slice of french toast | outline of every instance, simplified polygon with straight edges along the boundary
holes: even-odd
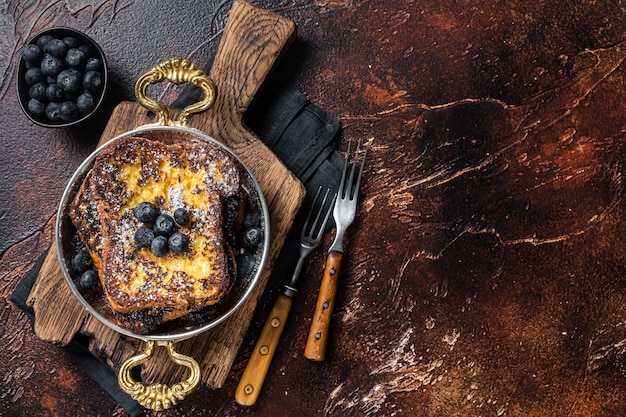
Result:
[[[153,329],[156,324],[174,319],[219,302],[228,292],[237,276],[232,245],[224,229],[225,200],[242,194],[240,165],[231,155],[214,145],[202,142],[185,142],[166,144],[139,137],[124,138],[106,147],[97,157],[90,173],[74,200],[70,214],[79,234],[98,266],[99,275],[107,302],[122,325],[140,333]],[[155,255],[150,248],[142,248],[135,242],[134,234],[142,224],[134,215],[133,210],[140,202],[151,202],[161,213],[172,215],[177,208],[184,208],[190,215],[190,222],[179,229],[189,237],[189,246],[181,253],[171,251],[162,256]]]
[[[100,219],[97,210],[96,202],[91,198],[90,191],[90,183],[91,173],[88,173],[86,178],[82,183],[70,208],[69,213],[70,218],[79,232],[79,236],[87,249],[91,257],[96,270],[102,269],[102,256],[104,249],[104,240],[101,228]]]

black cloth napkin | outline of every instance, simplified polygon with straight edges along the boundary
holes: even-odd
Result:
[[[244,116],[244,122],[278,157],[302,182],[306,189],[306,195],[302,207],[295,220],[292,229],[274,266],[268,285],[279,285],[290,276],[297,258],[299,233],[318,187],[330,188],[332,193],[337,190],[345,160],[336,150],[336,138],[340,128],[339,122],[312,103],[295,86],[279,81],[283,78],[277,73],[265,82],[270,86],[261,91]],[[105,390],[114,398],[127,414],[133,417],[141,414],[143,408],[119,388],[117,375],[105,362],[91,354],[88,349],[88,337],[78,336],[63,349],[74,360]],[[26,301],[34,284],[46,254],[45,252],[37,261],[27,276],[20,282],[10,299],[34,320],[33,311],[26,305]],[[199,90],[190,86],[185,88],[171,106],[182,108],[198,100]],[[207,72],[212,63],[210,62],[204,67]],[[332,227],[330,220],[327,229]]]

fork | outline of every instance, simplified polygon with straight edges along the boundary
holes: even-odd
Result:
[[[324,211],[330,190],[326,190],[323,199],[318,208],[313,223],[309,226],[310,221],[321,193],[322,186],[317,191],[300,234],[300,240],[299,257],[290,281],[284,285],[282,292],[277,299],[268,317],[235,392],[235,399],[240,405],[252,406],[257,400],[282,333],[292,305],[293,297],[297,292],[296,285],[306,258],[320,243],[335,201],[336,195],[332,198],[325,212]]]
[[[333,212],[336,228],[335,240],[329,249],[323,276],[319,291],[315,309],[305,348],[304,355],[307,359],[318,361],[324,360],[332,313],[336,296],[337,284],[343,257],[343,237],[345,232],[354,220],[355,216],[359,190],[366,156],[370,143],[366,145],[358,173],[355,179],[355,173],[361,146],[360,140],[357,144],[353,163],[349,163],[351,140],[348,145],[347,155],[344,165],[338,193]],[[348,178],[348,165],[352,166]]]

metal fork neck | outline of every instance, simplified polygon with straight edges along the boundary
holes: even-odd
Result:
[[[299,278],[300,274],[306,258],[313,248],[300,247],[300,255],[298,259],[297,263],[295,267],[289,284],[285,284],[284,287],[283,294],[289,297],[293,297],[297,291],[295,287],[296,283]]]
[[[343,248],[342,244],[343,240],[343,236],[345,232],[346,228],[341,226],[338,221],[337,223],[336,221],[336,228],[337,226],[335,238],[331,246],[328,251],[331,252],[331,251],[342,252],[343,254]]]

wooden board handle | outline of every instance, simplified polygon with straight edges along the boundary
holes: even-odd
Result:
[[[286,296],[281,294],[277,299],[269,315],[235,392],[235,399],[240,405],[251,406],[257,401],[263,384],[285,325],[290,310],[292,305],[292,299]]]
[[[330,325],[336,295],[337,285],[343,253],[336,251],[331,251],[328,255],[315,309],[305,348],[304,355],[306,358],[314,361],[324,361]]]
[[[294,22],[277,14],[253,5],[242,0],[235,0],[223,33],[209,77],[217,84],[218,96],[217,107],[223,106],[220,111],[224,114],[230,114],[237,115],[241,118],[272,67],[286,48],[290,45],[295,36],[296,30]],[[228,94],[219,94],[225,90]]]

